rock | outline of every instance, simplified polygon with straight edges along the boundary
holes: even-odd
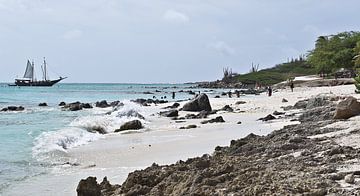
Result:
[[[8,111],[23,111],[25,108],[22,106],[8,106],[7,108],[3,108],[1,111],[5,112]]]
[[[220,96],[218,95],[213,98],[220,98]]]
[[[92,127],[87,129],[89,132],[96,133],[96,132],[102,134],[106,134],[107,133],[104,127],[100,126],[94,126]]]
[[[128,130],[137,130],[143,128],[141,121],[137,120],[135,120],[127,122],[121,126],[120,127],[119,129],[115,130],[115,132],[118,132]]]
[[[353,174],[350,174],[346,175],[344,179],[346,183],[353,184],[355,183],[355,179]]]
[[[272,120],[277,118],[270,114],[265,117],[257,119],[259,120],[266,121]]]
[[[210,120],[202,121],[201,124],[214,123],[221,123],[225,122],[222,116],[219,116],[215,118]]]
[[[48,106],[47,103],[43,102],[45,103],[41,103],[37,106],[43,107]]]
[[[281,112],[275,111],[274,110],[273,115],[284,115],[285,113],[286,112]]]
[[[358,115],[360,112],[360,104],[355,97],[349,97],[342,101],[337,105],[334,117],[332,118],[337,119],[347,119],[354,116]]]
[[[192,100],[184,105],[182,109],[184,111],[203,111],[203,110],[207,111],[211,111],[212,109],[207,95],[205,94],[201,94],[197,96]]]
[[[64,102],[60,102],[58,106],[65,106],[67,104]]]
[[[181,105],[178,103],[174,103],[173,105],[163,108],[166,109],[174,109],[179,107]]]
[[[101,188],[99,184],[97,183],[96,178],[97,177],[88,177],[86,180],[82,179],[79,183],[76,190],[78,196],[101,196]]]
[[[91,104],[87,103],[82,103],[81,106],[82,108],[89,109],[93,108]]]
[[[284,103],[288,102],[288,100],[284,98],[282,99],[282,103]]]
[[[178,115],[178,110],[172,110],[168,111],[164,111],[159,113],[161,116],[170,117],[177,117]]]
[[[124,106],[124,104],[119,101],[114,101],[110,103],[110,106],[114,107],[119,106]]]
[[[78,111],[83,109],[82,104],[79,102],[75,102],[73,103],[68,104],[64,106],[63,107],[63,108],[68,109],[70,111]]]
[[[225,105],[224,107],[219,110],[230,112],[233,112],[234,111],[233,108],[232,109],[229,105]]]
[[[247,103],[244,101],[238,101],[234,104],[239,105]]]
[[[96,102],[95,106],[101,108],[106,108],[112,106],[108,104],[106,100],[103,100],[99,102]]]
[[[178,129],[190,129],[197,128],[197,126],[195,125],[189,125],[185,127],[181,127]]]
[[[242,122],[240,121],[238,121],[237,124],[242,124]]]

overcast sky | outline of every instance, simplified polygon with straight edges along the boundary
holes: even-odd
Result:
[[[131,83],[167,83],[212,80],[221,78],[223,67],[229,67],[239,73],[249,72],[251,63],[259,64],[261,68],[270,67],[307,52],[314,47],[314,42],[319,35],[333,34],[344,31],[359,30],[360,22],[360,0],[214,0],[75,0],[0,0],[0,81],[11,82],[17,76],[23,76],[27,59],[35,60],[39,76],[42,57],[46,57],[50,68],[50,76],[69,76],[64,82],[108,82]]]

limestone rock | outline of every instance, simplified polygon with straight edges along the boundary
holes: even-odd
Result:
[[[76,190],[78,196],[101,196],[101,189],[99,184],[97,183],[96,178],[97,177],[89,177],[86,179],[82,179],[79,183]]]
[[[185,111],[203,111],[203,110],[207,111],[211,111],[212,109],[207,95],[205,94],[200,94],[194,99],[184,105],[182,110]]]
[[[332,118],[337,119],[347,119],[354,116],[358,115],[360,112],[360,104],[355,97],[348,97],[348,98],[343,101],[342,101],[337,105],[334,117]]]
[[[128,130],[137,130],[143,128],[141,121],[137,120],[133,120],[133,121],[126,122],[126,123],[122,125],[119,129],[115,130],[115,132],[118,132]]]

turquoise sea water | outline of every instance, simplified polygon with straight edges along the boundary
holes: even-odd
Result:
[[[97,139],[101,135],[86,131],[86,127],[96,123],[104,124],[109,127],[112,122],[104,120],[99,122],[103,118],[97,119],[90,117],[96,115],[93,110],[85,110],[74,112],[64,111],[57,105],[63,101],[68,103],[77,101],[95,103],[93,102],[104,100],[112,101],[119,100],[121,101],[139,98],[167,97],[167,100],[172,101],[171,96],[171,92],[176,92],[176,100],[188,99],[193,96],[185,92],[178,92],[182,90],[202,91],[205,89],[189,89],[190,85],[182,84],[70,84],[59,84],[53,87],[10,87],[6,84],[0,84],[0,108],[11,106],[24,106],[26,111],[18,112],[0,112],[0,193],[16,182],[25,180],[35,176],[44,174],[55,165],[61,163],[58,155],[62,153],[67,149],[75,146],[82,145]],[[46,102],[49,106],[47,107],[39,107],[38,103]],[[150,92],[154,94],[146,94],[143,92]]]

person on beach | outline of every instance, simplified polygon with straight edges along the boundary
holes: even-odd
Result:
[[[290,87],[292,92],[293,92],[294,86],[294,84],[291,80]]]
[[[230,90],[228,93],[229,98],[233,97],[232,96],[232,92]]]
[[[172,99],[175,99],[175,92],[172,92]]]
[[[240,96],[240,91],[236,90],[235,91],[237,98],[241,97]]]
[[[270,97],[272,94],[272,90],[271,86],[268,86],[267,90],[268,88],[268,96]]]

